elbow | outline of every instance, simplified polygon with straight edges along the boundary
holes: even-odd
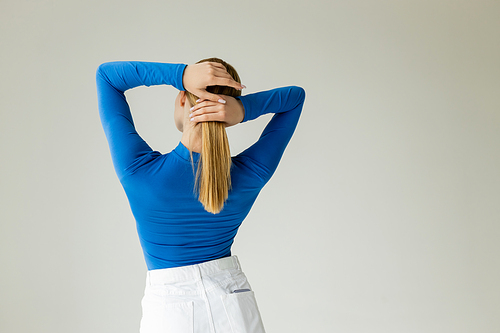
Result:
[[[104,67],[105,63],[104,63],[100,65],[99,65],[97,69],[95,74],[96,80],[97,81],[98,81],[104,77]]]
[[[305,91],[302,87],[298,86],[292,86],[290,88],[292,92],[296,97],[296,102],[297,102],[296,106],[298,106],[304,103],[306,95]]]
[[[96,78],[98,78],[100,76],[105,76],[106,68],[107,68],[109,63],[103,63],[99,65],[96,71]]]
[[[98,80],[100,78],[105,78],[107,77],[106,73],[109,72],[110,67],[112,66],[112,62],[106,62],[99,65],[96,71],[96,80]]]
[[[297,87],[299,98],[303,104],[304,100],[305,101],[306,94],[305,89],[304,89],[301,87]]]

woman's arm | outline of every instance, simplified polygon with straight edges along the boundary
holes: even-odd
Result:
[[[264,114],[274,113],[274,115],[267,125],[256,143],[238,155],[238,157],[247,158],[255,164],[256,170],[262,181],[266,183],[272,177],[291,138],[298,123],[305,99],[305,90],[297,86],[289,86],[239,97],[244,106],[245,114],[243,122],[255,119]]]
[[[180,90],[184,90],[182,79],[184,70],[187,65],[181,64],[154,63],[149,62],[121,61],[101,64],[98,68],[96,74],[96,80],[99,112],[101,120],[111,153],[116,173],[120,179],[128,173],[127,169],[139,158],[152,151],[151,147],[140,137],[135,128],[129,106],[124,95],[125,91],[134,87],[145,85],[146,86],[165,84],[173,86]]]

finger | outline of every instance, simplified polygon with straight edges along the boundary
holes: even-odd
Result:
[[[223,70],[226,71],[226,67],[222,64],[217,62],[208,62],[206,63],[212,66]]]
[[[224,120],[224,118],[222,114],[217,112],[215,113],[205,114],[197,116],[194,117],[190,119],[193,122],[197,123],[209,121],[216,121],[223,122]]]
[[[225,86],[229,86],[237,90],[241,90],[247,87],[238,82],[234,80],[232,76],[228,73],[218,72],[216,74],[215,72],[213,79],[212,78],[213,85]],[[230,84],[222,84],[218,82],[233,82]],[[226,81],[220,81],[222,80],[228,80]]]
[[[222,86],[227,86],[232,87],[238,90],[240,90],[247,87],[245,87],[245,86],[231,78],[215,78],[216,84]]]
[[[206,73],[207,74],[210,76],[215,76],[213,75],[217,72],[227,72],[226,68],[221,64],[217,63],[213,63],[209,62],[211,63],[206,63],[205,67]]]
[[[226,103],[225,99],[221,96],[204,91],[200,91],[200,92],[198,95],[202,100],[205,99],[215,102],[223,103],[224,104]]]
[[[214,76],[224,78],[232,78],[232,77],[227,71],[219,69],[216,69],[214,72]]]
[[[223,85],[232,87],[238,90],[240,90],[245,88],[247,87],[243,85],[234,80],[230,74],[227,71],[226,67],[219,63],[211,62],[212,66],[212,70],[211,74],[216,77],[219,78],[223,78],[228,79],[233,82],[231,83],[233,84],[215,84],[218,85]]]
[[[208,106],[201,109],[195,111],[190,114],[189,117],[191,118],[202,115],[206,114],[217,113],[222,111],[220,106],[219,106]],[[220,103],[218,104],[220,105]]]
[[[193,107],[197,107],[195,106],[201,103],[204,102],[217,103],[207,99],[201,99],[201,98],[197,100],[196,103],[198,103],[193,106]]]
[[[222,105],[221,103],[210,101],[203,101],[193,106],[190,110],[191,113],[193,113],[201,109],[212,106],[217,106]]]

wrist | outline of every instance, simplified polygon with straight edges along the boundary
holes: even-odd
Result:
[[[177,88],[181,91],[187,91],[186,86],[186,72],[189,65],[185,64],[182,65],[185,65],[181,68],[180,73],[180,81],[181,85],[178,87]]]
[[[240,99],[236,99],[237,102],[240,110],[241,116],[241,120],[238,122],[240,123],[244,122],[245,116],[245,111],[244,106]]]

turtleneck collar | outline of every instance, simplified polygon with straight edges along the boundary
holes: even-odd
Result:
[[[183,142],[179,142],[178,146],[173,150],[178,156],[187,161],[191,164],[191,160],[190,153],[189,149],[185,147],[182,143]],[[196,163],[198,162],[200,154],[196,152],[192,152],[193,162]]]

